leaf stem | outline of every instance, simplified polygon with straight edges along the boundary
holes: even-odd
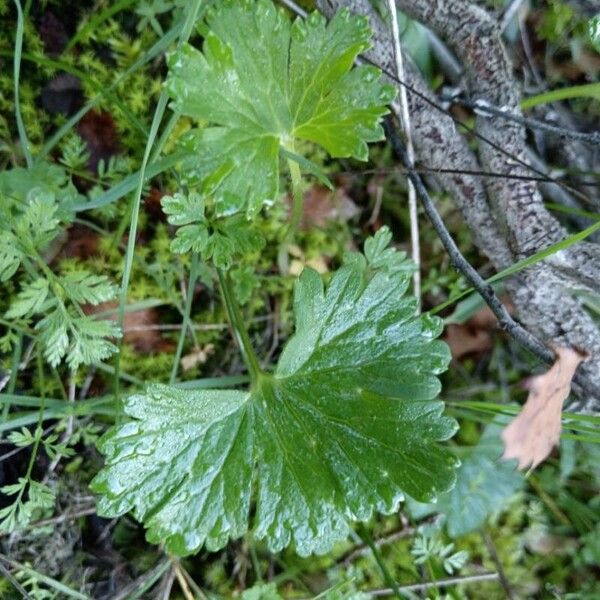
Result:
[[[136,189],[131,206],[131,218],[121,286],[117,324],[122,332],[124,324],[126,301],[133,263],[143,188],[146,178],[146,171],[152,154],[158,155],[160,151],[156,149],[155,142],[169,99],[167,91],[163,89],[156,106],[141,165]],[[181,34],[177,44],[177,50],[189,39],[201,5],[201,0],[195,0],[191,5],[186,16]],[[122,341],[115,356],[115,371],[113,383],[115,399],[119,398],[120,384],[119,374],[120,372]]]
[[[357,533],[364,542],[370,549],[377,564],[383,576],[384,580],[391,589],[394,596],[402,600],[405,596],[401,592],[398,584],[389,571],[384,561],[380,551],[373,539],[367,527],[360,524]]]
[[[175,382],[186,336],[190,325],[190,317],[195,287],[199,271],[199,258],[197,253],[193,253],[186,296],[185,301],[185,305],[182,325],[179,338],[170,378],[171,385]]]
[[[293,160],[288,158],[287,161],[291,177],[292,189],[292,198],[293,200],[291,217],[284,241],[284,246],[292,242],[299,227],[303,214],[303,199],[301,173],[299,165]]]
[[[21,361],[23,346],[23,334],[19,333],[18,339],[13,349],[11,370],[7,391],[8,396],[14,394],[15,389],[18,376],[18,372]],[[4,406],[2,411],[1,420],[3,423],[7,422],[11,406],[11,402],[9,400]],[[0,432],[0,442],[2,439],[2,432]]]
[[[230,282],[229,276],[220,269],[217,270],[223,298],[236,341],[239,347],[253,382],[257,382],[262,373],[258,359],[253,348],[238,304]]]
[[[28,463],[26,472],[24,478],[25,482],[19,491],[17,496],[13,502],[13,506],[18,506],[21,502],[25,491],[28,485],[30,486],[33,469],[35,464],[40,443],[43,433],[42,428],[44,417],[46,395],[45,388],[45,380],[41,357],[40,350],[38,347],[37,352],[37,365],[41,396],[41,401],[37,423],[37,426],[34,433],[34,441]]]
[[[20,1],[14,0],[15,5],[17,12],[17,23],[13,67],[14,71],[13,75],[14,93],[15,115],[21,148],[26,161],[27,167],[31,168],[33,164],[33,160],[30,147],[21,113],[19,84],[24,28],[24,17]]]

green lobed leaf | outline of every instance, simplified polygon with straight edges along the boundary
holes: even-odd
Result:
[[[473,447],[458,469],[456,486],[447,493],[441,495],[436,504],[424,504],[408,501],[412,516],[418,518],[437,512],[445,514],[448,532],[451,537],[458,537],[477,529],[484,524],[489,515],[505,506],[507,501],[523,486],[523,476],[516,470],[514,461],[505,461],[500,458],[503,449],[500,439],[500,427],[491,424],[485,430],[478,444]]]
[[[457,427],[453,419],[441,415],[443,404],[435,399],[441,387],[436,376],[446,368],[451,356],[446,345],[435,339],[441,332],[441,320],[415,314],[416,300],[405,296],[411,278],[408,271],[371,268],[364,260],[351,260],[335,273],[326,289],[316,271],[306,268],[296,284],[294,306],[296,332],[285,347],[274,374],[263,373],[249,391],[215,390],[190,390],[155,384],[125,400],[125,410],[132,420],[112,428],[98,443],[107,465],[94,479],[91,487],[101,495],[97,506],[101,515],[113,517],[130,511],[148,527],[148,540],[165,543],[167,551],[185,556],[204,546],[215,551],[253,527],[255,538],[264,539],[273,553],[294,542],[298,554],[324,553],[349,534],[351,521],[367,521],[375,511],[388,514],[396,510],[405,493],[426,502],[454,485],[456,458],[437,442],[448,439]]]
[[[205,222],[204,215],[204,199],[197,193],[192,192],[189,194],[176,193],[171,196],[163,196],[161,200],[162,211],[167,215],[167,219],[170,224],[177,226],[186,225],[197,222]]]
[[[184,178],[203,183],[203,193],[214,196],[218,217],[246,210],[252,216],[264,205],[277,199],[279,182],[279,153],[281,148],[294,153],[294,140],[306,140],[320,145],[333,157],[351,157],[366,161],[368,154],[367,143],[384,139],[384,133],[379,123],[395,93],[395,88],[380,81],[380,71],[369,66],[351,67],[357,55],[369,47],[371,32],[366,18],[341,11],[327,24],[323,16],[313,12],[306,20],[296,19],[292,24],[286,14],[269,0],[223,0],[206,17],[206,32],[202,52],[188,44],[169,58],[170,74],[166,84],[177,111],[207,123],[207,127],[193,131],[188,138],[188,149],[195,156],[185,164]]]

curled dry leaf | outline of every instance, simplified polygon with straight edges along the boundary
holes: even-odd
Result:
[[[547,372],[531,379],[529,385],[529,394],[523,409],[501,433],[505,448],[503,459],[518,459],[518,468],[523,469],[527,467],[534,468],[546,459],[554,446],[558,444],[561,430],[561,413],[564,400],[568,397],[573,376],[578,366],[586,356],[575,349],[560,347],[555,349],[558,359]]]

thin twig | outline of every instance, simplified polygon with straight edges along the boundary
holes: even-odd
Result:
[[[483,539],[498,572],[499,579],[508,600],[514,600],[514,596],[509,582],[505,574],[502,563],[499,558],[493,539],[485,530],[482,534]]]
[[[536,175],[546,177],[544,173],[539,171],[533,167],[524,160],[514,155],[492,140],[478,132],[475,128],[458,118],[437,102],[428,97],[413,86],[398,77],[376,61],[372,60],[362,54],[360,60],[368,63],[378,68],[389,78],[440,112],[452,119],[455,124],[465,129],[468,133],[489,146],[495,150]],[[577,190],[553,178],[547,177],[550,181],[567,189],[572,193],[589,203],[589,198]]]
[[[186,569],[182,568],[182,573],[190,587],[196,595],[200,600],[208,600],[206,595],[203,591],[194,580],[190,574]]]
[[[521,8],[523,4],[524,0],[510,0],[508,4],[504,7],[501,14],[498,18],[499,26],[501,32],[504,32],[512,20],[514,16],[518,13]]]
[[[550,132],[563,138],[578,140],[593,145],[600,145],[600,132],[596,131],[589,133],[581,132],[551,124],[540,120],[516,114],[498,107],[492,105],[480,99],[473,101],[466,99],[458,99],[457,102],[483,116],[490,115],[508,120],[533,129],[537,129]]]
[[[292,0],[280,0],[281,3],[293,12],[303,18],[306,18],[309,14],[295,2]]]
[[[152,588],[163,574],[167,572],[171,563],[168,559],[162,559],[152,568],[146,572],[137,579],[133,581],[117,593],[111,600],[127,600],[133,596],[138,598],[141,592],[142,593]],[[164,600],[160,596],[157,600]],[[161,589],[159,585],[159,592]]]
[[[421,299],[421,264],[416,192],[409,177],[408,184],[408,200],[411,240],[411,255],[416,267],[413,276],[414,294],[418,303],[417,310],[420,311]],[[405,137],[407,154],[412,165],[415,155],[411,132],[410,115],[406,88],[401,86],[399,92],[400,106],[398,111],[393,104],[396,114],[402,126]],[[388,0],[387,4],[390,15],[393,45],[393,51],[397,76],[401,81],[405,79],[402,53],[395,0]]]
[[[435,32],[429,29],[425,29],[426,36],[432,51],[441,69],[448,79],[454,84],[459,82],[464,73],[463,67],[454,54]]]
[[[518,343],[544,362],[551,365],[556,360],[555,353],[513,319],[506,308],[496,295],[491,285],[487,283],[464,257],[453,240],[428,193],[420,176],[415,171],[413,165],[409,159],[403,141],[396,132],[394,125],[388,117],[384,125],[386,132],[396,154],[406,168],[415,187],[417,194],[428,217],[446,250],[454,267],[463,274],[472,286],[481,296],[499,321],[500,327],[508,333]],[[600,398],[600,390],[597,385],[576,374],[573,380],[583,391],[593,397]]]
[[[424,591],[433,588],[438,588],[452,585],[456,585],[495,580],[498,579],[498,574],[490,572],[481,574],[441,579],[435,581],[399,586],[398,589],[401,592],[407,592]],[[390,588],[385,588],[366,592],[372,597],[391,596],[394,590]]]
[[[375,203],[371,215],[367,223],[368,227],[374,225],[379,217],[383,199],[383,192],[384,190],[383,185],[376,185]]]
[[[171,592],[174,582],[176,575],[175,570],[172,568],[166,572],[162,581],[160,587],[159,591],[157,595],[157,600],[169,600],[171,597]]]
[[[414,528],[404,526],[400,529],[380,538],[375,539],[374,542],[377,548],[390,544],[400,539],[412,536],[415,532]],[[342,564],[344,567],[348,567],[355,559],[363,555],[367,552],[368,546],[364,543],[362,543],[352,549],[340,558],[337,562]]]
[[[357,532],[366,545],[370,548],[372,554],[382,574],[384,580],[390,587],[388,595],[393,595],[401,600],[402,600],[402,595],[398,584],[389,571],[385,562],[369,531],[365,526],[361,525],[358,532]]]
[[[60,441],[61,444],[67,444],[73,433],[74,419],[74,415],[70,414],[67,420],[67,424],[65,430],[62,435]],[[68,402],[71,404],[75,402],[76,389],[75,374],[72,373],[69,381],[68,398]],[[46,474],[44,478],[44,484],[48,479],[55,470],[63,456],[59,451],[49,466]]]
[[[548,175],[539,177],[537,176],[514,174],[490,171],[446,168],[438,168],[423,166],[414,167],[415,172],[421,174],[441,174],[464,175],[486,178],[496,178],[511,179],[527,181],[535,181],[552,185],[557,185],[563,193],[569,193],[558,184],[556,179]],[[390,174],[405,168],[402,166],[398,166],[393,168],[378,168],[362,170],[346,170],[337,172],[340,175],[357,175],[364,176],[369,175]],[[583,187],[600,187],[600,182],[570,181],[574,185],[579,185]]]
[[[74,520],[79,518],[96,514],[96,507],[92,507],[69,513],[65,513],[56,517],[40,520],[29,524],[24,530],[30,530],[50,525],[56,525],[70,520]],[[0,532],[0,537],[7,535],[9,534],[5,532]]]
[[[175,573],[177,579],[181,590],[186,600],[195,600],[194,596],[182,572],[182,568],[178,560],[172,559],[174,569]]]
[[[3,563],[0,559],[0,572],[12,585],[22,596],[23,599],[28,600],[33,600],[32,598],[7,568],[6,568]]]

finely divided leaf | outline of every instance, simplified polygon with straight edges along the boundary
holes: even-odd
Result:
[[[0,231],[0,282],[8,281],[16,272],[20,265],[23,255],[17,245],[13,235],[7,231]]]
[[[108,338],[120,336],[120,330],[112,321],[104,320],[95,320],[89,316],[76,316],[59,306],[48,314],[34,327],[39,333],[39,339],[44,349],[44,356],[51,366],[56,367],[66,354],[69,367],[74,371],[82,364],[91,364],[99,362],[107,358],[116,351],[116,347]]]
[[[427,502],[453,485],[456,458],[437,442],[448,439],[455,432],[456,422],[441,415],[443,403],[434,400],[441,387],[436,376],[446,368],[450,357],[446,345],[434,339],[442,332],[440,320],[415,315],[415,300],[405,297],[410,274],[371,268],[365,260],[351,260],[336,273],[326,289],[317,273],[307,268],[297,283],[295,295],[296,332],[284,350],[274,375],[263,373],[250,391],[188,391],[156,384],[125,402],[125,410],[132,420],[109,431],[99,444],[108,464],[94,479],[93,488],[102,495],[98,508],[104,516],[116,516],[131,510],[149,528],[148,537],[153,542],[164,541],[169,552],[188,555],[203,546],[217,550],[252,527],[257,538],[264,538],[273,553],[294,542],[298,554],[323,553],[349,534],[349,522],[369,520],[374,511],[388,514],[396,510],[405,493]]]
[[[207,32],[201,53],[188,44],[169,58],[170,75],[166,85],[178,111],[207,123],[207,127],[191,132],[189,146],[194,155],[185,168],[185,177],[202,183],[204,193],[215,196],[217,216],[230,215],[244,210],[253,215],[267,202],[273,202],[278,196],[280,147],[293,153],[295,140],[307,140],[320,145],[333,157],[354,157],[365,161],[368,153],[367,143],[383,139],[383,131],[379,123],[395,93],[394,87],[381,83],[378,70],[365,66],[351,69],[357,55],[369,47],[370,31],[366,18],[341,11],[327,24],[321,15],[314,13],[307,20],[298,19],[292,24],[286,15],[269,0],[223,0],[207,17]]]
[[[71,301],[81,304],[88,304],[97,305],[103,302],[110,300],[115,297],[117,290],[116,286],[110,282],[106,276],[95,275],[84,270],[69,272],[63,275],[60,282],[66,294]]]
[[[491,424],[486,429],[477,445],[472,448],[458,469],[456,485],[448,492],[441,495],[436,504],[422,504],[412,501],[408,501],[412,517],[417,518],[436,512],[445,514],[448,532],[451,537],[458,537],[482,527],[490,514],[507,506],[507,502],[523,485],[523,477],[515,469],[515,465],[501,460],[502,447],[499,439],[500,427]]]
[[[215,220],[210,224],[204,214],[204,200],[200,195],[192,192],[188,195],[180,193],[163,197],[161,201],[163,210],[168,216],[169,223],[178,226],[176,234],[170,245],[171,251],[178,253],[185,253],[190,251],[199,252],[205,261],[211,259],[218,268],[228,269],[231,265],[235,256],[244,256],[263,248],[265,241],[264,237],[257,227],[243,215],[239,214]]]
[[[17,296],[16,300],[12,302],[10,308],[6,313],[6,318],[10,319],[14,319],[26,317],[38,312],[43,305],[47,297],[49,290],[49,285],[47,279],[38,278],[24,286]]]

